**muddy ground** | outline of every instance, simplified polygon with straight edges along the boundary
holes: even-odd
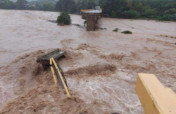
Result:
[[[0,113],[66,113],[70,114],[77,113],[86,113],[91,114],[108,113],[106,114],[115,113],[124,114],[128,113],[133,114],[142,114],[143,110],[135,91],[135,84],[138,72],[147,73],[153,73],[166,87],[170,87],[176,93],[176,22],[163,22],[148,20],[138,20],[120,19],[102,18],[99,23],[102,28],[107,28],[107,29],[94,32],[87,32],[84,28],[73,25],[67,26],[60,26],[48,20],[55,20],[59,14],[55,12],[29,11],[0,10],[0,93]],[[73,97],[69,99],[66,98],[66,94],[58,87],[54,85],[50,69],[44,71],[41,65],[37,64],[36,60],[38,56],[58,47],[66,52],[66,57],[58,61],[63,70],[67,80],[69,88]],[[83,25],[84,19],[83,21],[79,15],[71,15],[72,23]],[[129,30],[133,32],[133,34],[127,35],[120,32],[125,30]],[[119,32],[113,32],[113,28],[119,28]]]

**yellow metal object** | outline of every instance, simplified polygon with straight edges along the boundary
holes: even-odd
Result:
[[[145,114],[176,114],[176,95],[171,89],[167,88],[164,87],[155,76],[156,75],[150,74],[146,74],[140,73],[139,72],[138,77],[136,84],[136,91],[143,107],[144,109]]]
[[[52,59],[50,59],[50,61],[51,69],[54,81],[54,82],[57,86],[57,81],[56,77],[52,64]]]
[[[57,70],[61,80],[64,86],[64,88],[66,92],[68,97],[72,97],[71,96],[69,92],[68,87],[67,87],[64,79],[62,75],[61,71],[58,67],[54,59],[55,58],[51,58],[51,60],[54,64]]]

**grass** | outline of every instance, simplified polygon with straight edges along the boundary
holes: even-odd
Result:
[[[118,32],[118,30],[120,29],[116,28],[112,31],[117,32]]]
[[[124,31],[121,33],[128,34],[132,34],[132,32],[128,30]]]

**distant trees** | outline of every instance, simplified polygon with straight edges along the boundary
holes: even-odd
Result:
[[[96,0],[59,0],[56,4],[56,10],[62,12],[78,13],[79,13],[81,9],[90,9],[95,8],[96,4],[98,5],[98,1]]]
[[[138,11],[134,10],[128,10],[123,12],[125,13],[123,14],[125,18],[139,18],[140,14]]]
[[[0,0],[0,9],[25,9],[26,7],[27,1],[25,0],[17,0],[17,2],[13,2],[9,0]]]
[[[176,22],[176,0],[100,0],[100,5],[103,9],[103,13],[107,15],[108,16],[112,17],[129,18],[147,18],[151,19],[168,20],[175,20]]]
[[[91,9],[95,8],[96,4],[96,1],[94,0],[78,0],[77,4],[77,8],[78,12],[82,9]]]
[[[16,8],[19,9],[26,9],[27,1],[25,0],[17,0],[16,4]]]
[[[59,11],[64,12],[68,12],[72,13],[76,12],[76,10],[77,8],[74,0],[59,0],[56,4],[56,10]]]
[[[5,9],[14,9],[16,7],[15,3],[9,0],[0,0],[0,8]]]
[[[44,3],[43,6],[42,8],[41,6],[41,10],[48,11],[55,11],[56,7],[55,9],[55,4],[51,2],[46,2],[48,3]]]
[[[155,18],[155,17],[157,14],[157,10],[153,8],[153,9],[149,7],[150,8],[146,8],[142,11],[144,12],[141,12],[141,16],[145,17],[146,18]]]
[[[28,0],[18,0],[15,2],[10,1],[12,0],[0,0],[0,9],[24,9],[33,10],[37,10],[52,11],[56,11],[56,4],[55,0],[39,0],[28,2],[26,1]]]
[[[100,0],[100,5],[103,9],[103,13],[106,14],[108,15],[106,16],[117,17],[123,17],[124,16],[124,12],[127,7],[127,0]]]
[[[82,9],[88,9],[95,8],[96,5],[100,5],[103,10],[103,14],[106,16],[116,18],[142,18],[164,20],[171,20],[176,21],[176,0],[56,0],[39,0],[28,2],[25,1],[27,0],[17,0],[17,2],[13,2],[9,0],[0,0],[0,8],[5,9],[24,9],[37,10],[52,11],[56,11],[74,13],[80,13],[81,8]]]

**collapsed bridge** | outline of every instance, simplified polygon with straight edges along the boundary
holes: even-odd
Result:
[[[95,31],[97,27],[98,21],[101,17],[102,11],[101,9],[83,9],[85,10],[81,10],[82,18],[85,19],[86,19],[87,23],[86,22],[87,26],[87,31]]]

